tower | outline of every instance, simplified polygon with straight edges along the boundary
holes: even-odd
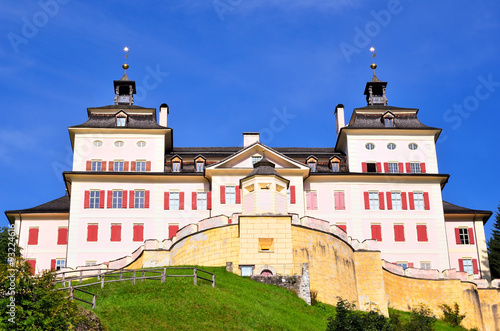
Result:
[[[131,105],[134,103],[133,96],[136,92],[135,81],[130,81],[128,77],[126,72],[129,66],[126,62],[128,55],[129,50],[127,46],[123,49],[126,53],[125,63],[121,67],[125,70],[124,74],[120,80],[114,80],[114,88],[116,96],[115,95],[114,103],[117,105]]]

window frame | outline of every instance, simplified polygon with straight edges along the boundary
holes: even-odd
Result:
[[[463,270],[465,272],[469,275],[474,275],[473,260],[472,258],[462,258]],[[469,261],[470,263],[471,264],[466,266],[466,261]],[[470,266],[470,272],[468,272],[468,270]]]
[[[365,144],[365,149],[370,150],[374,150],[375,148],[375,144],[370,142],[369,142]]]
[[[369,206],[370,206],[369,210],[380,210],[379,192],[377,191],[368,191],[368,196]],[[376,202],[376,208],[372,208],[372,206],[375,207],[375,200]]]
[[[413,192],[414,208],[414,210],[425,210],[424,192]],[[419,197],[417,200],[417,196]],[[418,200],[418,205],[417,203]]]
[[[147,165],[147,161],[145,160],[136,160],[136,170],[134,171],[141,172],[145,172],[146,170]]]
[[[66,259],[55,259],[55,271],[61,270],[61,269],[66,267]],[[59,265],[59,263],[60,265],[62,260],[62,266]]]
[[[458,226],[459,231],[460,245],[470,245],[469,228],[459,227]],[[464,231],[466,233],[461,233]]]
[[[145,207],[145,190],[134,190],[134,209],[144,209]]]
[[[225,204],[236,204],[236,185],[226,185],[225,188]]]
[[[123,208],[123,190],[112,190],[112,204],[111,208],[114,209],[119,209]]]
[[[397,146],[396,144],[391,142],[392,143],[388,143],[387,146],[387,148],[390,150],[394,150],[398,147]]]
[[[204,172],[205,166],[205,162],[201,161],[197,161],[195,162],[196,168],[196,172]]]
[[[395,210],[403,210],[402,200],[402,196],[401,192],[397,191],[391,191],[391,199],[392,209]],[[399,200],[398,198],[399,195]]]
[[[181,162],[179,161],[172,161],[172,172],[180,172],[181,170]]]
[[[102,160],[91,160],[91,167],[90,171],[102,171]]]
[[[433,269],[432,268],[432,266],[431,261],[420,261],[420,269],[429,270]]]
[[[123,160],[114,160],[113,163],[113,171],[116,172],[122,172],[124,171],[125,161]]]
[[[169,191],[169,210],[180,210],[180,191]]]
[[[410,173],[422,173],[421,170],[421,166],[420,162],[410,162]]]
[[[100,199],[102,198],[104,198],[100,196],[101,191],[99,190],[89,190],[89,209],[99,209],[100,207]]]
[[[119,127],[125,127],[126,125],[126,118],[127,120],[126,116],[117,116],[116,119],[116,126]]]
[[[196,209],[199,210],[208,210],[208,193],[205,191],[198,191],[200,192],[196,192]]]
[[[399,163],[397,162],[388,162],[389,173],[399,173],[400,171],[399,167]]]

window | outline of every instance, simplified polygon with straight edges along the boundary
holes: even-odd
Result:
[[[113,171],[117,172],[121,172],[124,171],[124,161],[119,161],[115,160],[114,162],[114,166]]]
[[[36,270],[36,259],[27,259],[26,261],[30,267],[31,271],[31,275],[34,275]]]
[[[111,224],[111,236],[110,241],[113,242],[120,242],[121,240],[121,224]]]
[[[92,161],[91,162],[91,171],[101,171],[102,169],[102,161],[98,160],[94,160]]]
[[[340,172],[340,161],[337,157],[330,161],[332,162],[330,163],[331,171],[334,172]]]
[[[228,204],[232,204],[236,203],[236,187],[234,186],[225,186],[225,202]]]
[[[143,190],[135,190],[134,193],[134,208],[145,208],[145,191]]]
[[[380,209],[379,200],[379,192],[368,192],[369,194],[369,209],[372,210],[378,210]]]
[[[181,164],[180,161],[173,161],[172,164],[172,171],[175,172],[180,172],[181,168]]]
[[[262,157],[259,155],[255,155],[257,156],[252,156],[251,161],[252,159],[252,165],[253,165],[259,161],[260,161]]]
[[[309,168],[310,168],[312,172],[316,172],[316,162],[314,161],[309,161],[307,164]]]
[[[66,263],[65,259],[56,259],[55,264],[55,271],[60,270],[66,266],[65,261]]]
[[[142,224],[134,224],[133,227],[133,241],[136,242],[143,242],[144,240],[144,225]]]
[[[473,242],[473,230],[468,228],[456,228],[455,231],[459,233],[458,234],[457,244],[466,245],[472,244]]]
[[[144,141],[139,141],[136,143],[137,147],[141,148],[146,146],[146,142]]]
[[[37,227],[32,227],[34,228],[29,228],[28,243],[28,245],[36,245],[38,244],[39,228]]]
[[[378,241],[382,241],[381,229],[381,225],[379,224],[371,224],[371,231],[372,239]]]
[[[170,241],[174,236],[176,236],[177,233],[179,229],[179,226],[174,224],[169,224],[168,231],[169,229],[169,237]]]
[[[87,229],[87,242],[97,242],[98,238],[98,224],[88,224]]]
[[[345,232],[347,232],[347,225],[343,223],[337,223],[336,226],[343,230]]]
[[[367,143],[365,146],[366,149],[369,150],[373,150],[375,147],[376,146],[372,143]]]
[[[399,261],[395,263],[403,268],[403,270],[404,270],[408,268],[409,266],[407,261]]]
[[[424,224],[418,224],[416,225],[417,235],[417,241],[420,242],[426,242],[428,241],[427,232],[427,226]]]
[[[93,209],[96,208],[100,208],[100,191],[98,190],[90,190],[89,208]]]
[[[394,237],[396,242],[404,242],[405,240],[404,229],[404,225],[402,224],[395,224],[394,227]]]
[[[387,144],[387,148],[390,150],[392,150],[396,149],[396,144],[392,143],[388,143],[390,144]]]
[[[399,173],[399,167],[397,162],[390,162],[389,161],[388,166],[389,173]]]
[[[410,172],[413,173],[421,173],[421,169],[420,162],[411,162],[410,165]]]
[[[60,245],[66,245],[67,243],[68,232],[68,228],[64,227],[60,227],[62,228],[58,228],[58,235],[57,244]]]
[[[424,200],[424,196],[423,192],[413,192],[415,210],[424,210],[425,208]]]
[[[374,162],[367,162],[366,165],[366,172],[375,173],[377,172],[377,164]]]
[[[253,271],[254,267],[253,265],[240,265],[239,267],[241,272],[241,276],[251,276],[253,275]]]
[[[307,191],[306,194],[306,196],[307,210],[316,210],[318,209],[317,204],[317,192],[315,191]]]
[[[114,143],[115,147],[122,147],[124,146],[124,142],[122,141],[117,141]]]
[[[103,142],[99,140],[95,140],[94,142],[93,140],[93,146],[97,147],[101,147],[103,144]]]
[[[97,261],[93,260],[86,260],[85,262],[85,266],[93,266],[97,265]]]
[[[334,192],[335,210],[345,210],[345,196],[344,191],[336,191]]]
[[[264,252],[272,252],[274,249],[274,239],[272,238],[259,238],[258,243],[259,247],[259,251]]]
[[[120,127],[124,127],[126,122],[126,118],[122,117],[117,117],[117,126]]]
[[[169,209],[172,210],[179,210],[179,193],[181,192],[169,192]]]
[[[146,170],[146,161],[136,161],[136,171],[141,172],[147,171]]]
[[[206,164],[202,161],[197,161],[196,164],[196,171],[199,172],[203,172],[204,170],[204,164]]]
[[[394,127],[394,118],[391,116],[387,116],[385,117],[384,118],[384,123],[385,127]]]
[[[409,149],[412,150],[416,150],[418,149],[418,145],[415,143],[410,143],[408,146]]]
[[[423,269],[430,270],[431,268],[431,262],[429,261],[421,261],[420,264],[420,268]]]
[[[391,196],[392,208],[395,210],[402,210],[402,203],[401,192],[391,192]]]
[[[468,258],[469,259],[462,259],[463,265],[463,271],[470,275],[474,274],[474,270],[473,266],[472,259]]]
[[[115,190],[113,191],[112,192],[112,208],[122,208],[123,200],[123,191],[119,190]]]
[[[207,210],[207,192],[196,192],[196,209],[199,210]]]

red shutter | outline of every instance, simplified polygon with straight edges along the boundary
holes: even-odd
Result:
[[[236,204],[240,204],[241,202],[241,188],[238,186],[235,187],[235,192],[236,198],[235,196]]]
[[[478,263],[477,259],[472,259],[473,271],[474,274],[478,274],[479,272],[478,267]]]
[[[346,230],[346,225],[337,225],[337,227],[338,227],[344,231],[344,232],[348,232]]]
[[[129,208],[134,208],[135,204],[135,194],[133,190],[130,190],[129,193]]]
[[[177,225],[169,225],[169,239],[172,239],[172,237],[176,236],[177,232],[179,228],[179,226]]]
[[[115,225],[111,225],[111,240],[109,241],[116,242],[120,242],[121,240],[121,225],[117,224],[113,224]]]
[[[101,171],[106,171],[106,164],[107,162],[106,161],[102,161],[101,167]]]
[[[420,166],[421,170],[421,173],[426,173],[426,167],[425,163],[421,162]]]
[[[169,192],[164,192],[164,210],[169,210]]]
[[[311,198],[312,208],[313,210],[317,210],[317,192],[311,192]]]
[[[26,260],[26,261],[30,267],[31,269],[31,274],[34,275],[36,270],[36,260],[32,259],[30,259]]]
[[[56,259],[51,259],[51,271],[55,271],[56,263]]]
[[[474,235],[473,228],[469,228],[468,231],[469,239],[469,243],[471,244],[475,244]]]
[[[464,271],[463,260],[461,259],[457,260],[459,261],[459,271],[463,271],[462,272]]]
[[[382,173],[382,167],[380,162],[377,162],[376,165],[377,173]]]
[[[382,241],[381,234],[381,225],[377,224],[372,224],[371,227],[372,239],[378,241]]]
[[[131,161],[131,171],[136,171],[136,161]]]
[[[389,164],[388,162],[384,162],[384,171],[385,173],[389,173]]]
[[[414,197],[413,192],[410,192],[408,193],[409,199],[410,210],[414,210],[415,209],[414,202]]]
[[[384,196],[383,192],[379,192],[379,206],[380,210],[384,210],[385,208],[384,200]]]
[[[422,242],[426,242],[428,241],[427,234],[427,229],[426,225],[418,225],[416,226],[417,232],[417,241]]]
[[[150,192],[149,190],[145,190],[145,197],[144,208],[149,208],[150,206]],[[183,194],[182,192],[181,194]]]
[[[345,210],[345,196],[344,192],[339,192],[339,199],[340,205],[342,210]]]
[[[430,210],[429,194],[428,192],[424,192],[423,194],[424,200],[424,206],[425,210]]]
[[[369,192],[364,192],[364,197],[365,209],[368,210],[370,209],[369,196]]]
[[[387,208],[388,210],[392,210],[392,197],[391,192],[386,192]]]
[[[98,225],[96,224],[90,224],[88,225],[87,236],[87,241],[90,242],[96,242],[98,239]]]
[[[29,231],[28,245],[37,245],[38,243],[39,228],[30,228]]]
[[[210,191],[208,192],[207,193],[207,210],[211,210],[212,208],[212,192]]]
[[[122,193],[122,207],[123,209],[127,208],[128,197],[127,192],[128,194],[127,190],[123,190]]]
[[[295,204],[296,202],[296,189],[294,185],[290,186],[290,202],[291,204]]]
[[[406,171],[407,173],[411,173],[411,164],[410,163],[406,163]]]
[[[68,229],[66,228],[59,228],[58,231],[58,235],[57,244],[60,245],[66,245],[67,243]]]
[[[179,210],[184,210],[184,192],[179,192]]]
[[[86,190],[84,194],[84,208],[89,208],[90,192],[91,191]]]
[[[366,162],[362,162],[362,172],[365,172],[363,173],[367,172],[367,163]]]
[[[410,262],[408,264],[409,269],[410,268],[414,268],[414,263]]]
[[[113,191],[109,190],[108,192],[107,199],[107,208],[112,208],[112,199]]]
[[[334,192],[335,204],[335,209],[338,210],[345,210],[345,203],[344,196],[344,192]]]
[[[89,171],[91,170],[91,161],[86,161],[86,170]]]
[[[402,205],[402,209],[405,210],[407,210],[407,201],[406,192],[401,192]]]
[[[397,242],[401,242],[405,241],[404,232],[404,225],[399,224],[395,224],[394,227],[395,241]]]
[[[455,234],[456,244],[459,245],[461,244],[459,229],[460,228],[455,228]]]
[[[403,163],[399,163],[398,166],[399,173],[404,173],[404,165]]]
[[[146,161],[146,171],[151,171],[151,161]]]
[[[124,171],[128,172],[129,170],[129,161],[125,161],[124,164]]]
[[[114,171],[114,161],[109,161],[108,167],[108,171]]]
[[[197,192],[192,192],[192,210],[197,210]]]
[[[144,240],[144,226],[141,224],[135,224],[133,227],[133,241],[136,242],[143,242]]]
[[[99,196],[99,208],[104,208],[105,200],[105,190],[101,190]]]
[[[220,202],[221,204],[225,204],[225,186],[221,185],[220,188]]]

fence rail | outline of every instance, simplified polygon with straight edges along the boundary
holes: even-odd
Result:
[[[96,269],[76,270],[60,272],[56,273],[56,279],[53,284],[58,284],[62,283],[62,287],[55,290],[70,290],[69,299],[76,300],[90,304],[94,310],[96,303],[97,295],[93,293],[86,291],[80,288],[100,284],[103,289],[105,283],[127,281],[131,281],[134,286],[138,280],[144,281],[145,279],[158,280],[165,282],[167,277],[193,277],[193,282],[196,286],[199,279],[211,282],[212,287],[215,287],[215,274],[209,272],[195,267],[160,267],[162,268],[144,269],[105,269],[106,272],[102,272],[103,269]],[[92,302],[74,296],[76,290],[87,294],[92,295]],[[192,270],[192,274],[167,274],[167,270]],[[84,279],[88,279],[97,277],[98,282],[95,282],[82,284]],[[75,281],[79,281],[80,285],[71,285]],[[130,278],[123,274],[133,273]],[[146,273],[159,274],[157,275],[147,275]],[[211,279],[207,278],[205,274],[210,275]],[[201,272],[203,276],[197,275]],[[93,270],[97,272],[92,273]]]

